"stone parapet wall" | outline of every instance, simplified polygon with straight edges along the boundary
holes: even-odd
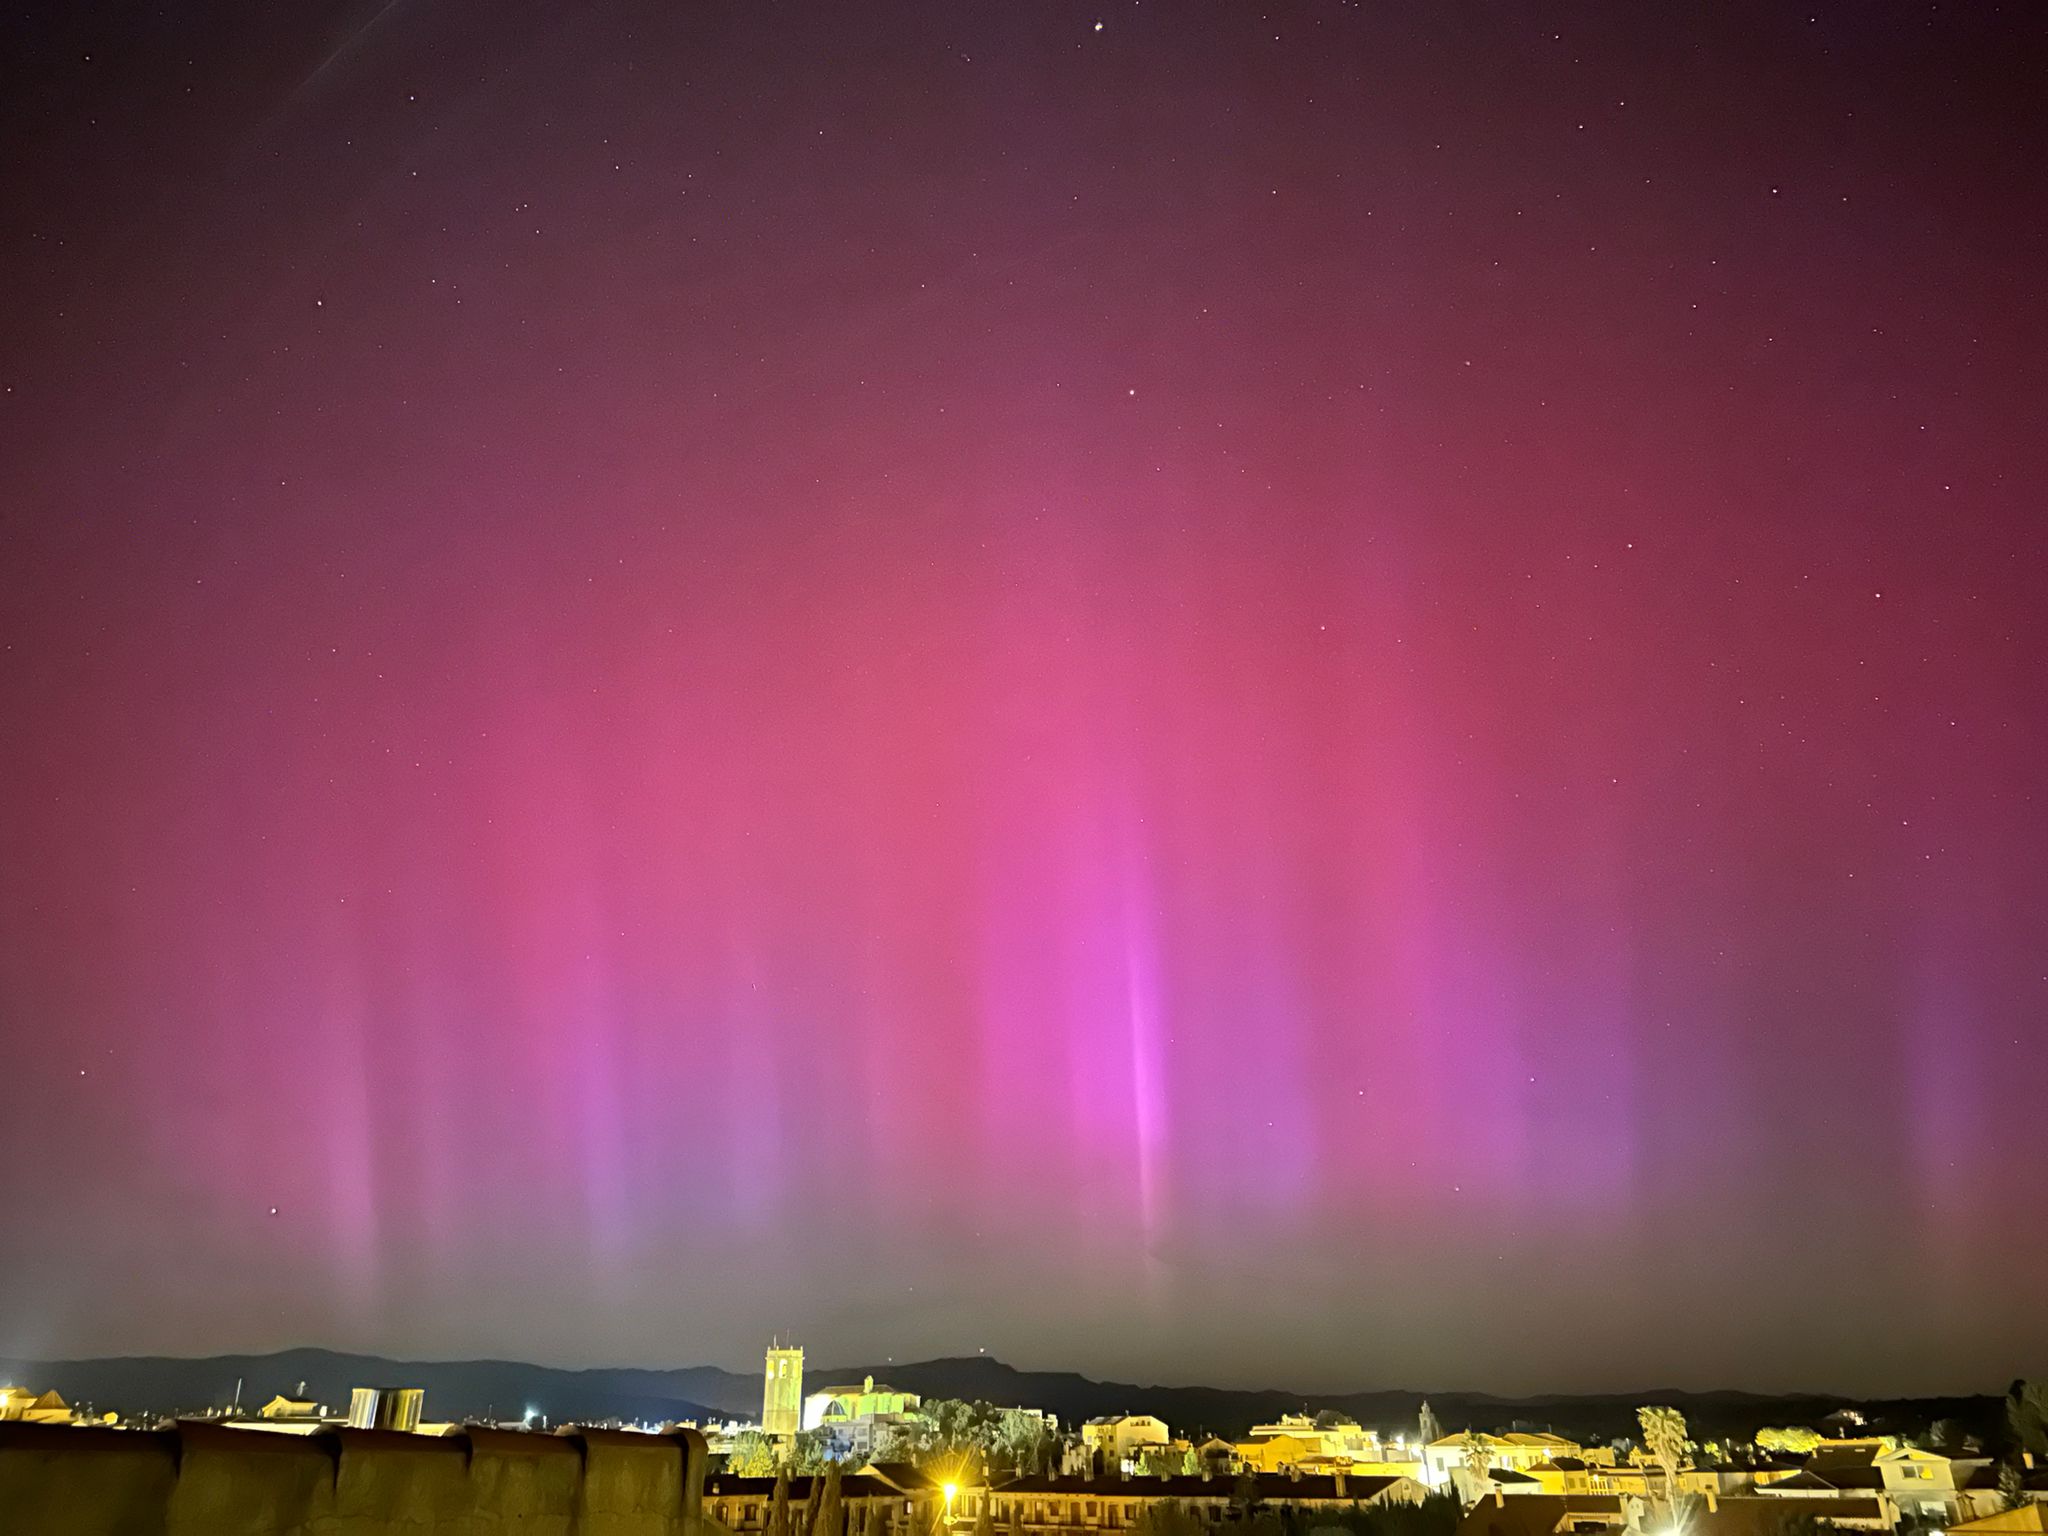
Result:
[[[476,1428],[441,1437],[349,1428],[303,1436],[262,1433],[194,1422],[152,1432],[0,1422],[0,1536],[705,1536],[700,1507],[707,1448],[694,1430],[652,1435],[592,1430],[542,1434]]]

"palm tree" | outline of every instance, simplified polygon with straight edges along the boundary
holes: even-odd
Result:
[[[1638,1409],[1638,1419],[1645,1448],[1664,1473],[1668,1505],[1675,1523],[1678,1511],[1677,1476],[1683,1464],[1688,1441],[1686,1421],[1680,1411],[1670,1407],[1646,1406]]]
[[[1483,1496],[1489,1481],[1491,1452],[1484,1435],[1475,1431],[1468,1430],[1462,1439],[1463,1465],[1472,1486],[1472,1501],[1476,1501]]]

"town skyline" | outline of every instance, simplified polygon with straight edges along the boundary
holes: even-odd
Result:
[[[1352,1384],[1303,1389],[1273,1381],[1240,1384],[1164,1377],[1117,1379],[1113,1374],[1065,1368],[1022,1366],[983,1353],[834,1363],[807,1353],[803,1379],[814,1386],[847,1386],[865,1379],[913,1381],[926,1396],[1016,1402],[1035,1396],[1058,1403],[1087,1405],[1082,1415],[1157,1398],[1181,1403],[1180,1414],[1209,1412],[1226,1420],[1321,1407],[1399,1418],[1430,1399],[1456,1412],[1483,1415],[1521,1408],[1541,1413],[1600,1412],[1652,1399],[1721,1405],[1734,1416],[1786,1403],[1816,1414],[1826,1407],[1988,1401],[2009,1384],[2012,1373],[1950,1391],[1852,1393],[1814,1388],[1772,1392],[1731,1383],[1708,1387],[1643,1382],[1593,1389],[1504,1391],[1453,1384]],[[115,1356],[33,1361],[0,1356],[0,1374],[38,1380],[56,1367],[69,1390],[84,1379],[93,1398],[143,1397],[159,1409],[182,1392],[194,1404],[209,1396],[195,1381],[211,1380],[215,1397],[231,1382],[275,1383],[290,1378],[429,1374],[438,1396],[549,1396],[541,1387],[519,1388],[519,1380],[546,1382],[557,1392],[566,1384],[603,1383],[575,1393],[573,1403],[602,1402],[605,1394],[654,1400],[664,1388],[693,1412],[739,1416],[759,1396],[759,1370],[700,1360],[678,1363],[549,1363],[502,1354],[440,1359],[302,1347],[255,1353]],[[488,1388],[446,1385],[470,1367],[485,1370],[498,1385]],[[144,1388],[106,1383],[135,1381],[137,1367],[153,1372]]]

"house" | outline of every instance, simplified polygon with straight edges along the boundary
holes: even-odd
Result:
[[[893,1532],[901,1536],[927,1536],[944,1511],[945,1495],[942,1487],[908,1464],[875,1464],[840,1478],[840,1497],[850,1519],[864,1521],[858,1528],[875,1536]],[[773,1516],[776,1477],[742,1477],[719,1473],[705,1478],[702,1508],[706,1518],[736,1536],[766,1532]],[[791,1477],[787,1486],[790,1509],[800,1515],[821,1478]]]
[[[1826,1526],[1840,1526],[1846,1530],[1894,1530],[1898,1524],[1898,1506],[1882,1493],[1826,1493],[1822,1495],[1777,1492],[1783,1486],[1777,1484],[1733,1500],[1709,1494],[1700,1515],[1702,1536],[1708,1536],[1718,1523],[1738,1536],[1750,1536],[1747,1527],[1762,1522],[1776,1522],[1771,1530],[1784,1530],[1785,1523],[1805,1515]],[[1688,1516],[1689,1529],[1695,1516]]]
[[[1628,1495],[1510,1495],[1498,1490],[1478,1501],[1462,1518],[1456,1536],[1560,1536],[1564,1533],[1619,1529],[1635,1535],[1664,1525],[1658,1503]],[[1852,1530],[1889,1531],[1898,1525],[1899,1508],[1881,1494],[1864,1498],[1766,1499],[1748,1495],[1725,1498],[1712,1491],[1684,1506],[1683,1528],[1688,1536],[1780,1536],[1790,1523],[1803,1517]]]
[[[1810,1518],[1813,1522],[1861,1531],[1892,1531],[1899,1522],[1899,1509],[1886,1496],[1821,1498],[1771,1498],[1752,1495],[1724,1498],[1710,1496],[1703,1507],[1695,1507],[1686,1516],[1687,1536],[1780,1536],[1790,1523]]]
[[[1991,1512],[1989,1507],[1980,1510],[1965,1491],[1973,1472],[1992,1466],[1987,1457],[1953,1458],[1940,1453],[1909,1446],[1897,1446],[1879,1453],[1872,1462],[1881,1477],[1883,1488],[1905,1515],[1918,1514],[1949,1521]]]
[[[36,1423],[70,1424],[78,1417],[60,1394],[53,1390],[37,1394],[27,1389],[10,1386],[0,1387],[0,1419]]]
[[[1999,1465],[1987,1458],[1979,1456],[1955,1460],[1952,1473],[1958,1486],[1958,1502],[1964,1514],[1955,1524],[1990,1516],[2004,1509],[2006,1492],[2000,1487],[2001,1473]],[[2027,1500],[2048,1503],[2048,1471],[2032,1453],[2022,1452],[2021,1490]]]
[[[1613,1495],[1556,1496],[1540,1494],[1513,1496],[1497,1490],[1474,1503],[1462,1516],[1456,1536],[1557,1536],[1562,1533],[1619,1529],[1641,1530],[1641,1504]]]
[[[1954,1459],[1936,1452],[1875,1439],[1822,1443],[1800,1472],[1765,1482],[1760,1478],[1756,1491],[1760,1496],[1782,1498],[1865,1498],[1881,1492],[1904,1514],[1947,1522],[1990,1512],[1996,1492],[1980,1496],[1983,1481],[1972,1475],[1991,1464],[1983,1458]]]
[[[1273,1423],[1253,1426],[1249,1432],[1249,1441],[1290,1440],[1309,1448],[1308,1454],[1351,1461],[1377,1462],[1383,1455],[1377,1431],[1365,1429],[1354,1420],[1332,1411],[1312,1417],[1305,1414],[1284,1415]]]
[[[1018,1525],[1030,1536],[1128,1530],[1151,1508],[1176,1505],[1207,1525],[1240,1518],[1247,1507],[1268,1508],[1306,1516],[1423,1501],[1428,1491],[1413,1478],[1249,1474],[1240,1480],[1200,1476],[1071,1479],[1047,1477],[1023,1477],[989,1489],[992,1518],[999,1531]]]
[[[1106,1470],[1116,1470],[1132,1463],[1140,1451],[1148,1447],[1166,1447],[1172,1439],[1168,1426],[1154,1416],[1125,1414],[1101,1417],[1087,1421],[1081,1428],[1082,1443],[1088,1450],[1097,1454]]]
[[[302,1382],[296,1394],[277,1394],[252,1416],[236,1415],[220,1421],[229,1427],[301,1435],[313,1434],[343,1422],[340,1416],[330,1414],[326,1407],[309,1398]]]
[[[1443,1487],[1454,1482],[1453,1474],[1466,1470],[1472,1441],[1477,1441],[1489,1470],[1512,1470],[1525,1473],[1534,1464],[1561,1456],[1582,1457],[1582,1448],[1574,1442],[1555,1434],[1513,1432],[1505,1434],[1446,1435],[1423,1447],[1424,1480],[1432,1487]]]
[[[1233,1447],[1234,1459],[1238,1465],[1262,1473],[1281,1473],[1300,1466],[1308,1459],[1318,1453],[1315,1445],[1291,1435],[1276,1434],[1237,1442]]]
[[[1583,1475],[1584,1488],[1587,1492],[1630,1496],[1643,1499],[1668,1497],[1669,1489],[1663,1468],[1648,1462],[1631,1462],[1617,1465],[1586,1465]],[[1676,1488],[1680,1496],[1703,1496],[1709,1492],[1719,1493],[1729,1491],[1720,1468],[1687,1466],[1677,1469]],[[1738,1486],[1747,1486],[1747,1479],[1738,1479]]]
[[[2038,1501],[2030,1501],[2013,1509],[2000,1511],[1949,1526],[1950,1536],[2048,1536],[2048,1505]]]

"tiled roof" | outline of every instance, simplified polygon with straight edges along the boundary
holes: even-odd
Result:
[[[1111,1478],[1063,1478],[1032,1474],[993,1487],[993,1494],[1029,1497],[1060,1496],[1117,1499],[1229,1500],[1238,1496],[1239,1478],[1190,1476]],[[1274,1503],[1313,1501],[1369,1501],[1405,1479],[1390,1475],[1359,1476],[1259,1474],[1255,1480],[1259,1500]]]

